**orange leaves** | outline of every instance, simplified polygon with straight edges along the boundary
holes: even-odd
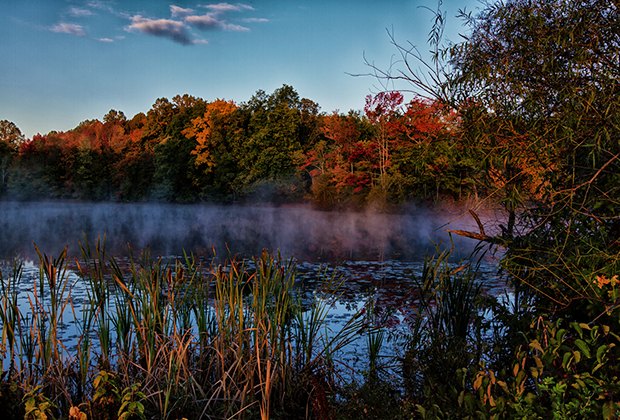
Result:
[[[597,288],[601,289],[605,286],[611,284],[612,287],[616,285],[616,284],[620,284],[620,280],[618,279],[618,275],[614,275],[612,278],[608,278],[604,275],[600,276],[601,275],[597,275],[595,280],[594,283],[599,287]]]
[[[324,138],[305,153],[305,161],[299,169],[305,170],[323,186],[328,186],[338,193],[362,193],[377,185],[384,185],[384,181],[390,176],[401,171],[407,171],[415,155],[424,154],[424,150],[411,154],[412,148],[426,149],[437,140],[446,140],[458,123],[456,114],[438,103],[420,99],[416,99],[405,105],[401,92],[384,92],[377,95],[366,97],[365,116],[353,113],[346,115],[335,113],[321,117],[321,132]],[[452,163],[451,158],[440,153],[432,159],[432,163],[426,162],[429,171],[441,177]],[[404,176],[411,176],[409,171]]]
[[[221,139],[226,136],[226,132],[230,127],[230,122],[229,118],[237,109],[236,104],[232,101],[227,101],[219,99],[207,104],[204,116],[192,119],[192,125],[181,132],[188,138],[195,138],[197,143],[196,147],[191,154],[196,156],[195,164],[198,166],[205,166],[209,169],[215,166],[216,162],[213,155],[213,150]]]
[[[401,110],[401,106],[404,100],[402,93],[395,91],[389,91],[387,92],[381,92],[374,96],[368,95],[366,98],[366,104],[364,109],[367,116],[373,123],[386,122],[397,117]]]
[[[414,99],[408,105],[405,113],[402,118],[402,131],[407,138],[415,143],[427,143],[435,139],[440,135],[449,132],[452,127],[456,124],[456,114],[448,111],[446,107],[439,103],[421,99]]]
[[[323,124],[321,130],[324,136],[342,147],[349,147],[359,139],[360,133],[353,119],[349,117],[335,113],[323,117]]]

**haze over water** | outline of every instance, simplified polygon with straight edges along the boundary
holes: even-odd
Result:
[[[472,228],[473,223],[465,211],[434,210],[410,207],[398,214],[390,214],[371,212],[332,212],[320,211],[304,205],[272,206],[252,206],[201,204],[187,205],[140,203],[26,202],[0,202],[0,229],[2,233],[0,244],[0,258],[24,257],[31,258],[35,255],[33,243],[45,252],[53,256],[67,246],[70,255],[79,256],[79,243],[87,238],[92,245],[97,238],[104,238],[109,255],[128,255],[128,244],[135,253],[147,247],[153,256],[182,255],[184,251],[210,256],[214,247],[220,256],[229,252],[245,256],[257,255],[264,249],[281,252],[283,256],[311,261],[330,260],[369,260],[378,261],[386,259],[419,260],[435,251],[435,244],[445,248],[451,246],[447,228],[455,229]],[[461,254],[466,255],[474,246],[473,241],[453,238]]]

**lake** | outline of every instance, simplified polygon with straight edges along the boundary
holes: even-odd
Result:
[[[477,229],[465,209],[432,209],[411,206],[396,214],[365,212],[325,212],[302,205],[278,206],[248,206],[203,204],[185,205],[140,203],[25,202],[0,202],[0,228],[2,232],[0,243],[0,258],[5,276],[10,270],[11,260],[16,257],[26,261],[23,278],[19,285],[21,310],[28,311],[28,298],[38,274],[34,244],[49,255],[55,256],[66,246],[69,251],[69,262],[80,258],[79,243],[104,238],[108,255],[125,262],[130,248],[134,255],[147,248],[153,257],[173,258],[189,251],[208,264],[215,256],[237,255],[239,259],[258,255],[265,249],[296,261],[298,281],[309,299],[325,273],[338,275],[342,282],[339,298],[333,301],[327,320],[329,327],[335,331],[371,298],[376,307],[391,315],[387,322],[397,326],[406,317],[415,300],[411,293],[412,279],[420,274],[424,260],[439,248],[448,248],[452,243],[446,229]],[[505,289],[504,283],[497,275],[497,260],[488,255],[480,264],[480,276],[484,289],[493,294],[501,294]],[[78,309],[87,291],[76,273],[69,273],[73,285],[72,296]],[[452,237],[459,257],[465,257],[474,249],[474,241]],[[364,349],[358,344],[347,347],[345,356],[353,367],[355,360],[364,360]],[[77,334],[74,320],[66,319],[62,334],[69,340]],[[386,351],[393,353],[399,344],[393,343]]]

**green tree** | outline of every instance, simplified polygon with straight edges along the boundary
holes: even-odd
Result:
[[[0,193],[4,192],[7,184],[11,165],[20,145],[25,141],[25,138],[21,131],[13,122],[6,120],[0,120]]]
[[[469,38],[452,49],[451,62],[456,71],[451,83],[460,89],[459,105],[462,119],[461,140],[479,152],[490,186],[500,190],[510,216],[501,236],[508,249],[505,265],[519,281],[529,285],[551,306],[581,308],[581,316],[598,316],[609,303],[599,295],[594,280],[596,275],[613,275],[620,272],[620,91],[620,20],[617,4],[606,0],[565,1],[561,0],[512,0],[488,5],[476,16],[465,16],[471,29]],[[587,311],[579,302],[589,304]]]
[[[284,85],[274,91],[270,96],[263,91],[259,91],[246,103],[241,105],[239,110],[243,128],[242,138],[236,142],[238,148],[235,153],[238,161],[240,171],[235,182],[238,190],[251,190],[257,188],[263,183],[279,184],[284,190],[278,191],[283,194],[295,194],[300,192],[297,179],[298,173],[297,169],[303,161],[303,146],[306,140],[302,135],[302,113],[304,106],[297,93],[291,86]]]
[[[192,151],[195,147],[195,141],[188,139],[182,132],[190,125],[192,120],[204,114],[206,103],[201,99],[186,94],[175,96],[171,102],[163,99],[159,99],[147,116],[147,127],[150,119],[153,131],[147,135],[147,143],[153,147],[154,167],[154,193],[155,198],[171,201],[194,201],[197,197],[198,187],[195,182],[197,178]]]

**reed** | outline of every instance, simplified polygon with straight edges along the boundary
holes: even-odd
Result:
[[[16,370],[16,356],[19,342],[17,339],[21,334],[21,313],[18,304],[18,280],[21,279],[23,270],[23,263],[14,260],[11,273],[6,279],[0,270],[0,294],[1,298],[0,311],[0,320],[2,324],[2,335],[0,345],[0,353],[2,356],[2,360],[6,360],[8,351],[9,365],[9,376]]]
[[[28,308],[19,308],[18,284],[23,278],[22,265],[16,264],[11,275],[0,282],[0,320],[2,324],[1,353],[11,378],[26,394],[29,413],[43,413],[52,417],[66,417],[70,409],[74,417],[82,413],[90,418],[114,417],[130,411],[139,417],[149,414],[158,418],[271,418],[277,412],[325,413],[324,399],[335,392],[334,355],[356,338],[366,328],[366,321],[360,312],[340,331],[330,331],[326,321],[331,302],[338,297],[338,280],[334,277],[326,279],[324,288],[307,307],[296,285],[295,264],[266,252],[252,260],[227,259],[218,265],[212,263],[205,267],[190,254],[176,260],[152,259],[145,254],[124,262],[108,257],[102,239],[93,246],[81,245],[82,259],[70,265],[65,249],[55,259],[39,251],[39,273],[33,280],[34,287],[27,296]],[[85,301],[73,301],[70,269],[80,274],[80,287],[86,287]],[[64,342],[60,330],[70,325],[78,331],[71,344]]]
[[[469,264],[454,265],[449,262],[450,251],[438,253],[434,258],[426,260],[420,277],[415,280],[416,284],[412,293],[416,298],[415,316],[410,324],[410,335],[408,339],[408,346],[403,361],[403,372],[405,387],[410,396],[438,404],[445,402],[440,398],[452,398],[451,391],[446,383],[445,378],[455,374],[458,369],[475,365],[481,360],[483,351],[481,341],[483,313],[485,307],[481,285],[477,280],[477,267]]]

